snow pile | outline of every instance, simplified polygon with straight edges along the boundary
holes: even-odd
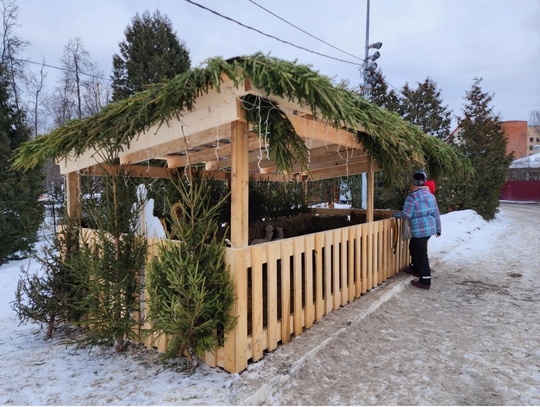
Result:
[[[540,168],[540,153],[536,153],[519,159],[514,160],[510,165],[509,168]]]

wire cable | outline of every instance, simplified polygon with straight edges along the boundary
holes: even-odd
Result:
[[[323,57],[342,62],[358,66],[362,66],[364,64],[355,62],[349,61],[334,57],[315,51],[309,49],[295,44],[277,37],[270,34],[265,33],[257,29],[250,26],[244,24],[230,17],[221,14],[216,11],[206,7],[191,0],[184,0],[189,3],[212,13],[220,17],[235,23],[243,27],[256,32],[267,37],[271,38],[286,44],[294,47]]]
[[[26,59],[18,59],[18,61],[32,64],[39,65],[54,69],[59,70],[66,72],[71,71],[67,68],[55,66],[42,62],[38,62]],[[86,73],[82,71],[77,72],[82,75],[91,77],[97,79],[105,80],[107,81],[111,81],[111,79],[91,74]]]
[[[315,36],[293,24],[281,17],[252,0],[247,0],[250,2],[260,8],[289,25],[297,29],[307,35],[331,47],[332,48],[337,50],[354,58],[364,61],[364,59],[348,52],[341,49]]]

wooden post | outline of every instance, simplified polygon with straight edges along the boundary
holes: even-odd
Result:
[[[249,197],[249,174],[248,151],[248,124],[244,121],[236,121],[231,124],[231,138],[232,142],[231,165],[231,238],[232,247],[239,248],[248,247],[249,231],[249,217],[248,219]]]
[[[374,218],[374,181],[373,160],[370,154],[368,156],[367,185],[368,189],[367,196],[367,205],[366,218],[366,222],[373,222]]]
[[[248,126],[246,121],[236,121],[231,124],[231,178],[230,182],[231,198],[231,243],[233,248],[244,248],[248,246],[248,197],[249,178],[248,157]],[[227,335],[225,343],[225,357],[224,370],[235,373],[244,370],[247,366],[247,359],[246,355],[247,345],[247,284],[245,250],[233,250],[234,254],[227,259],[231,267],[230,271],[235,283],[235,294],[236,300],[231,313],[238,318],[236,326],[233,331]]]
[[[74,219],[80,219],[82,212],[82,207],[80,185],[80,175],[76,172],[71,172],[66,175],[66,185],[67,207],[67,211],[68,215]]]

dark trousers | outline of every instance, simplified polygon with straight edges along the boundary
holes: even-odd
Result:
[[[428,256],[427,248],[427,244],[430,237],[425,237],[423,238],[411,238],[409,245],[409,250],[411,257],[413,269],[421,276],[419,281],[427,285],[431,285],[431,273]]]

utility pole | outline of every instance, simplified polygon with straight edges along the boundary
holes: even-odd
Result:
[[[376,51],[373,55],[369,56],[369,50],[373,48],[379,50],[382,46],[382,42],[370,44],[369,41],[370,8],[370,0],[367,0],[366,17],[365,55],[363,67],[363,78],[364,98],[369,99],[370,90],[374,80],[374,75],[377,68],[377,64],[374,61],[380,57],[380,52]],[[362,209],[367,209],[367,173],[362,173],[362,198],[361,203]]]

